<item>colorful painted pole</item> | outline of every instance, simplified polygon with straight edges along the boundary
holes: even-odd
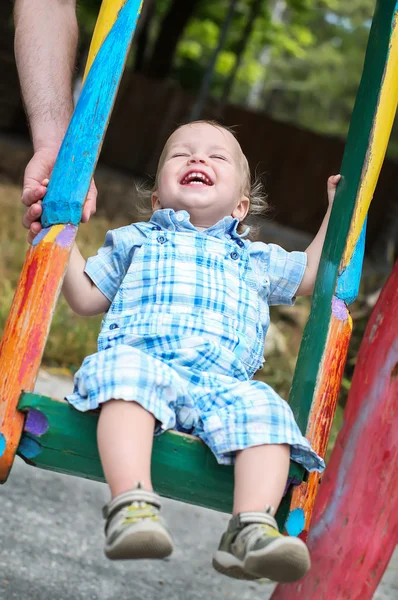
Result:
[[[344,417],[344,425],[338,437],[319,492],[315,507],[313,521],[308,540],[313,566],[308,575],[298,584],[279,585],[271,600],[332,600],[371,600],[397,543],[398,537],[398,405],[398,263],[386,284],[371,315],[360,350]]]
[[[11,311],[6,324],[0,348],[0,482],[4,482],[8,477],[23,428],[23,414],[17,411],[17,406],[22,390],[31,391],[34,385],[66,266],[80,220],[82,209],[99,154],[141,7],[141,0],[104,0],[95,30],[82,92],[56,161],[43,204],[42,224],[44,228],[27,254],[15,294]]]
[[[338,187],[324,247],[313,299],[311,314],[305,330],[295,374],[290,401],[298,423],[318,453],[324,457],[335,410],[352,328],[348,307],[356,298],[360,279],[364,249],[366,221],[366,216],[375,188],[384,157],[396,109],[398,97],[398,40],[397,25],[398,5],[396,0],[378,0],[369,39],[363,74],[354,110],[341,169],[342,179]],[[320,480],[319,474],[310,474],[308,481],[295,488],[286,527],[288,533],[306,539]]]

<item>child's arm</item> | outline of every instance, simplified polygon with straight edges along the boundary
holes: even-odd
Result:
[[[341,178],[341,175],[336,175],[329,177],[327,186],[329,206],[317,235],[305,251],[307,255],[307,266],[302,280],[296,294],[297,296],[302,295],[310,295],[313,291],[325,238],[334,198],[336,191],[337,185]]]
[[[106,312],[110,306],[110,302],[94,284],[84,271],[86,263],[75,243],[72,249],[65,277],[62,290],[65,297],[69,305],[73,311],[82,316],[91,316]]]

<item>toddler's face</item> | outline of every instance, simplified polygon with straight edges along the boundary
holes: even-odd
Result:
[[[207,123],[195,123],[182,126],[171,135],[166,145],[157,179],[157,188],[152,195],[152,205],[154,210],[161,208],[171,208],[175,210],[187,210],[191,216],[191,222],[197,227],[209,227],[224,217],[230,215],[241,220],[246,216],[250,200],[243,194],[244,176],[242,164],[243,155],[238,142],[230,132]]]

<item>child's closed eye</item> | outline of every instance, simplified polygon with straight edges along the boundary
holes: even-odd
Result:
[[[226,161],[227,161],[227,158],[225,156],[221,155],[211,155],[210,158],[223,160]]]

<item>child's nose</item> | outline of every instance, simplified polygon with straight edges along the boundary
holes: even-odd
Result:
[[[198,154],[195,154],[188,159],[188,164],[193,164],[198,163],[207,164],[206,158],[202,155]]]

